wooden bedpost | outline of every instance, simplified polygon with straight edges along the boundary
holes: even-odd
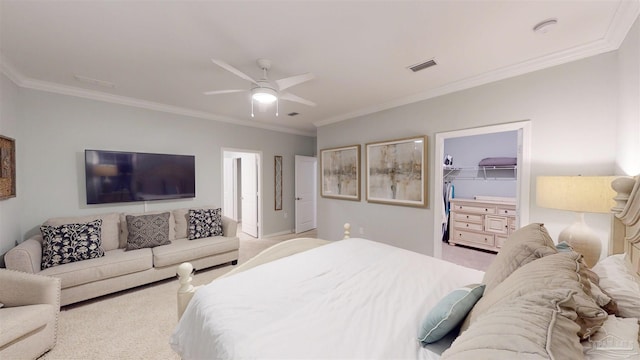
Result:
[[[194,287],[191,283],[193,279],[192,275],[194,271],[192,264],[187,262],[180,264],[177,270],[177,275],[179,280],[180,286],[178,290],[177,297],[178,316],[178,320],[180,319],[186,308],[189,302],[195,293],[198,287]]]
[[[350,231],[351,225],[349,223],[345,223],[344,226],[344,235],[343,239],[349,239],[350,237]]]

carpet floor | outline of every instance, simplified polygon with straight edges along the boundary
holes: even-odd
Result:
[[[66,360],[81,359],[180,359],[169,346],[169,337],[177,323],[177,306],[176,295],[179,283],[175,278],[158,282],[61,308],[59,319],[57,345],[39,359],[62,359]],[[241,240],[239,263],[242,263],[268,247],[282,241],[282,239],[261,239],[249,238]],[[234,266],[226,265],[196,272],[193,285],[205,284],[231,270]]]

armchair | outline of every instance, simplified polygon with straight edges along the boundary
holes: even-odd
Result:
[[[56,341],[58,316],[60,308],[61,279],[4,269],[0,269],[0,302],[4,306],[0,307],[0,359],[35,359],[55,346]]]

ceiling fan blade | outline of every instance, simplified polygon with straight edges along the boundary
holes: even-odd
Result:
[[[222,94],[231,93],[244,92],[249,90],[218,90],[216,91],[207,91],[202,93],[205,95],[211,95]]]
[[[213,63],[230,72],[241,78],[249,81],[257,85],[259,85],[257,81],[252,78],[234,67],[223,61],[215,59],[211,59]]]
[[[296,102],[310,106],[316,106],[317,104],[313,102],[287,92],[282,92],[284,93],[280,93],[280,99],[285,100]]]
[[[302,75],[293,76],[277,80],[275,82],[278,86],[279,90],[283,90],[288,88],[299,84],[314,79],[315,75],[311,73],[300,74]]]

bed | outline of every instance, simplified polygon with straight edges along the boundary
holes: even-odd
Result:
[[[586,268],[579,254],[556,247],[542,224],[531,224],[514,233],[485,273],[391,246],[359,238],[331,242],[317,239],[296,239],[276,245],[207,285],[197,289],[190,285],[191,268],[189,264],[181,264],[178,302],[179,322],[170,339],[171,347],[184,359],[314,358],[331,359],[436,359],[589,358],[639,358],[638,319],[640,315],[640,246],[640,181],[636,178],[623,178],[613,186],[619,192],[610,247],[611,254],[592,269]]]

